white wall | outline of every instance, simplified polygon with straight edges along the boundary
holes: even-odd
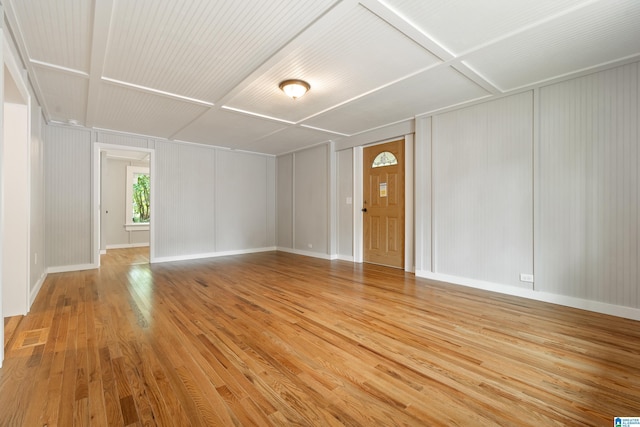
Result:
[[[153,218],[155,255],[153,260],[158,262],[273,249],[275,245],[275,157],[232,151],[202,145],[178,143],[139,136],[101,131],[94,131],[78,127],[47,125],[45,135],[47,246],[48,265],[56,271],[83,267],[92,268],[91,165],[92,141],[123,146],[155,149],[155,173],[152,177],[155,197]]]
[[[80,128],[46,125],[45,129],[44,154],[45,180],[46,258],[48,267],[59,267],[90,268],[93,262],[92,255],[92,180],[91,170],[92,160],[92,131]]]
[[[3,194],[4,201],[3,230],[2,235],[4,244],[2,277],[3,287],[3,315],[7,317],[26,314],[28,310],[29,282],[29,251],[28,247],[29,239],[29,177],[28,140],[29,130],[28,123],[29,113],[28,106],[23,104],[15,104],[4,102],[4,114],[3,181],[4,185]]]
[[[329,234],[328,225],[328,179],[327,168],[328,146],[323,145],[295,153],[294,172],[294,199],[295,203],[294,212],[294,249],[311,252],[317,252],[323,254],[328,254],[328,238]]]
[[[332,180],[330,175],[332,170],[333,154],[330,144],[325,144],[278,157],[277,187],[278,225],[278,246],[281,250],[327,258],[336,257],[332,252],[332,216],[330,198]]]
[[[640,150],[639,65],[633,63],[442,114],[416,119],[416,225],[417,275],[611,314],[640,319],[640,206]],[[519,282],[519,273],[532,273],[536,283]]]
[[[157,142],[156,147],[156,175],[154,181],[156,202],[153,222],[156,229],[155,241],[156,255],[159,259],[216,252],[215,213],[215,160],[216,150],[200,146],[166,142]]]
[[[336,152],[337,172],[337,238],[337,252],[340,259],[353,261],[353,223],[354,213],[353,174],[353,149],[349,149]]]
[[[223,150],[218,150],[216,155],[215,172],[215,185],[216,251],[221,252],[243,250],[249,248],[273,248],[275,244],[275,157]]]
[[[30,201],[30,302],[32,303],[46,276],[45,224],[45,196],[43,138],[44,119],[39,105],[31,102],[31,128],[30,165],[31,178]],[[36,98],[32,96],[32,101]]]
[[[43,119],[40,108],[18,60],[19,56],[10,39],[2,36],[3,42],[0,48],[0,60],[4,65],[0,70],[0,117],[2,131],[0,133],[0,222],[2,228],[11,227],[7,232],[0,231],[0,319],[16,314],[24,314],[28,309],[46,276],[45,249],[43,151],[42,127]],[[0,342],[4,342],[4,328],[0,328]],[[0,368],[4,356],[3,347],[0,347]],[[10,306],[9,311],[2,308],[6,303]],[[11,248],[9,254],[6,248]]]
[[[277,234],[276,243],[278,247],[293,249],[293,218],[294,214],[293,195],[293,166],[294,154],[288,154],[283,156],[278,157],[276,165],[277,171],[277,199],[276,203],[277,209]]]
[[[640,174],[640,150],[639,63],[634,63],[621,67],[541,88],[539,97],[540,109],[540,141],[536,183],[539,187],[536,257],[536,290],[640,309]]]
[[[432,117],[432,188],[433,272],[497,283],[531,288],[531,284],[520,282],[520,273],[533,274],[533,184],[532,180],[533,152],[532,92],[524,93],[439,115]],[[425,166],[425,159],[415,159],[419,168]]]

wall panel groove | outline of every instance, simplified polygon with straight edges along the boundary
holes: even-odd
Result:
[[[92,234],[91,221],[91,160],[92,148],[90,131],[56,126],[46,126],[44,148],[46,235],[46,258],[48,267],[91,264],[92,260],[91,253]]]
[[[640,307],[638,292],[639,230],[639,200],[638,168],[640,164],[638,145],[638,64],[634,63],[545,87],[540,90],[540,166],[539,170],[540,200],[540,239],[535,258],[539,259],[536,286],[538,290],[630,307]]]
[[[432,123],[433,206],[434,272],[443,274],[508,285],[530,287],[528,283],[519,282],[519,274],[533,272],[533,230],[532,137],[532,92],[524,93],[435,116]]]

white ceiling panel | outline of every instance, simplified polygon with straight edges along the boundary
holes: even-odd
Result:
[[[206,111],[206,107],[191,103],[177,100],[167,97],[133,90],[109,84],[101,83],[95,127],[122,131],[145,135],[167,138],[179,129]]]
[[[53,1],[33,0],[10,0],[12,6],[20,25],[19,31],[27,46],[29,59],[47,63],[88,73],[90,55],[93,15],[93,0],[57,0]]]
[[[640,0],[612,0],[598,2],[524,32],[474,53],[465,58],[465,63],[505,91],[545,80],[626,57],[640,54]]]
[[[257,118],[238,113],[215,109],[212,109],[173,136],[174,139],[226,147],[238,148],[238,141],[246,144],[263,136],[282,129],[287,125],[278,122]]]
[[[483,97],[489,95],[486,91],[451,67],[442,66],[420,73],[415,76],[392,85],[304,122],[307,125],[332,131],[350,134],[354,134],[410,118],[420,114],[436,110],[463,102]]]
[[[397,79],[440,62],[435,56],[363,7],[355,7],[330,26],[315,35],[313,41],[294,49],[283,59],[248,85],[235,97],[226,104],[230,107],[295,122],[337,105],[361,94],[373,90]],[[283,94],[277,86],[281,81],[292,78],[305,80],[311,85],[311,89],[303,98],[292,100]]]
[[[480,1],[458,0],[383,0],[385,4],[434,40],[452,54],[457,55],[536,22],[580,4],[588,3],[584,0],[488,0]]]
[[[50,119],[55,121],[66,122],[71,120],[76,121],[79,125],[84,125],[88,87],[88,80],[85,78],[64,73],[45,68],[34,67],[36,78],[42,88],[42,101],[45,105]]]
[[[115,0],[112,24],[110,30],[104,73],[106,77],[198,99],[214,102],[230,90],[251,72],[329,8],[336,0],[281,0],[276,2],[259,0],[231,1],[187,0]]]
[[[274,155],[293,151],[297,150],[331,140],[335,135],[317,130],[301,127],[290,127],[278,132],[270,135],[264,138],[242,147],[245,150],[265,153]]]
[[[47,120],[66,122],[73,120],[87,126],[275,154],[335,140],[483,98],[561,78],[568,78],[603,65],[611,67],[640,58],[640,0],[216,0],[0,0],[5,9],[5,31],[15,40],[16,60],[24,65]],[[278,90],[280,80],[298,77],[311,83],[311,92],[295,102]]]

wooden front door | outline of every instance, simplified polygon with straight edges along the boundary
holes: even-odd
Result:
[[[387,143],[364,148],[363,153],[364,164],[363,195],[364,203],[362,209],[363,213],[364,239],[363,257],[365,262],[404,268],[404,237],[405,233],[404,214],[404,139]]]

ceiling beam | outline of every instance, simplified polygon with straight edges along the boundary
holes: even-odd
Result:
[[[90,128],[94,127],[95,123],[97,106],[99,105],[99,100],[101,80],[103,73],[112,14],[114,1],[112,0],[101,0],[95,2],[93,22],[93,28],[91,48],[91,55],[89,73],[89,81],[85,122],[85,126]]]
[[[375,14],[409,38],[443,61],[440,65],[445,66],[451,66],[476,84],[492,94],[498,94],[502,92],[498,87],[465,64],[455,55],[429,35],[425,33],[388,6],[377,0],[362,0],[361,4]]]

